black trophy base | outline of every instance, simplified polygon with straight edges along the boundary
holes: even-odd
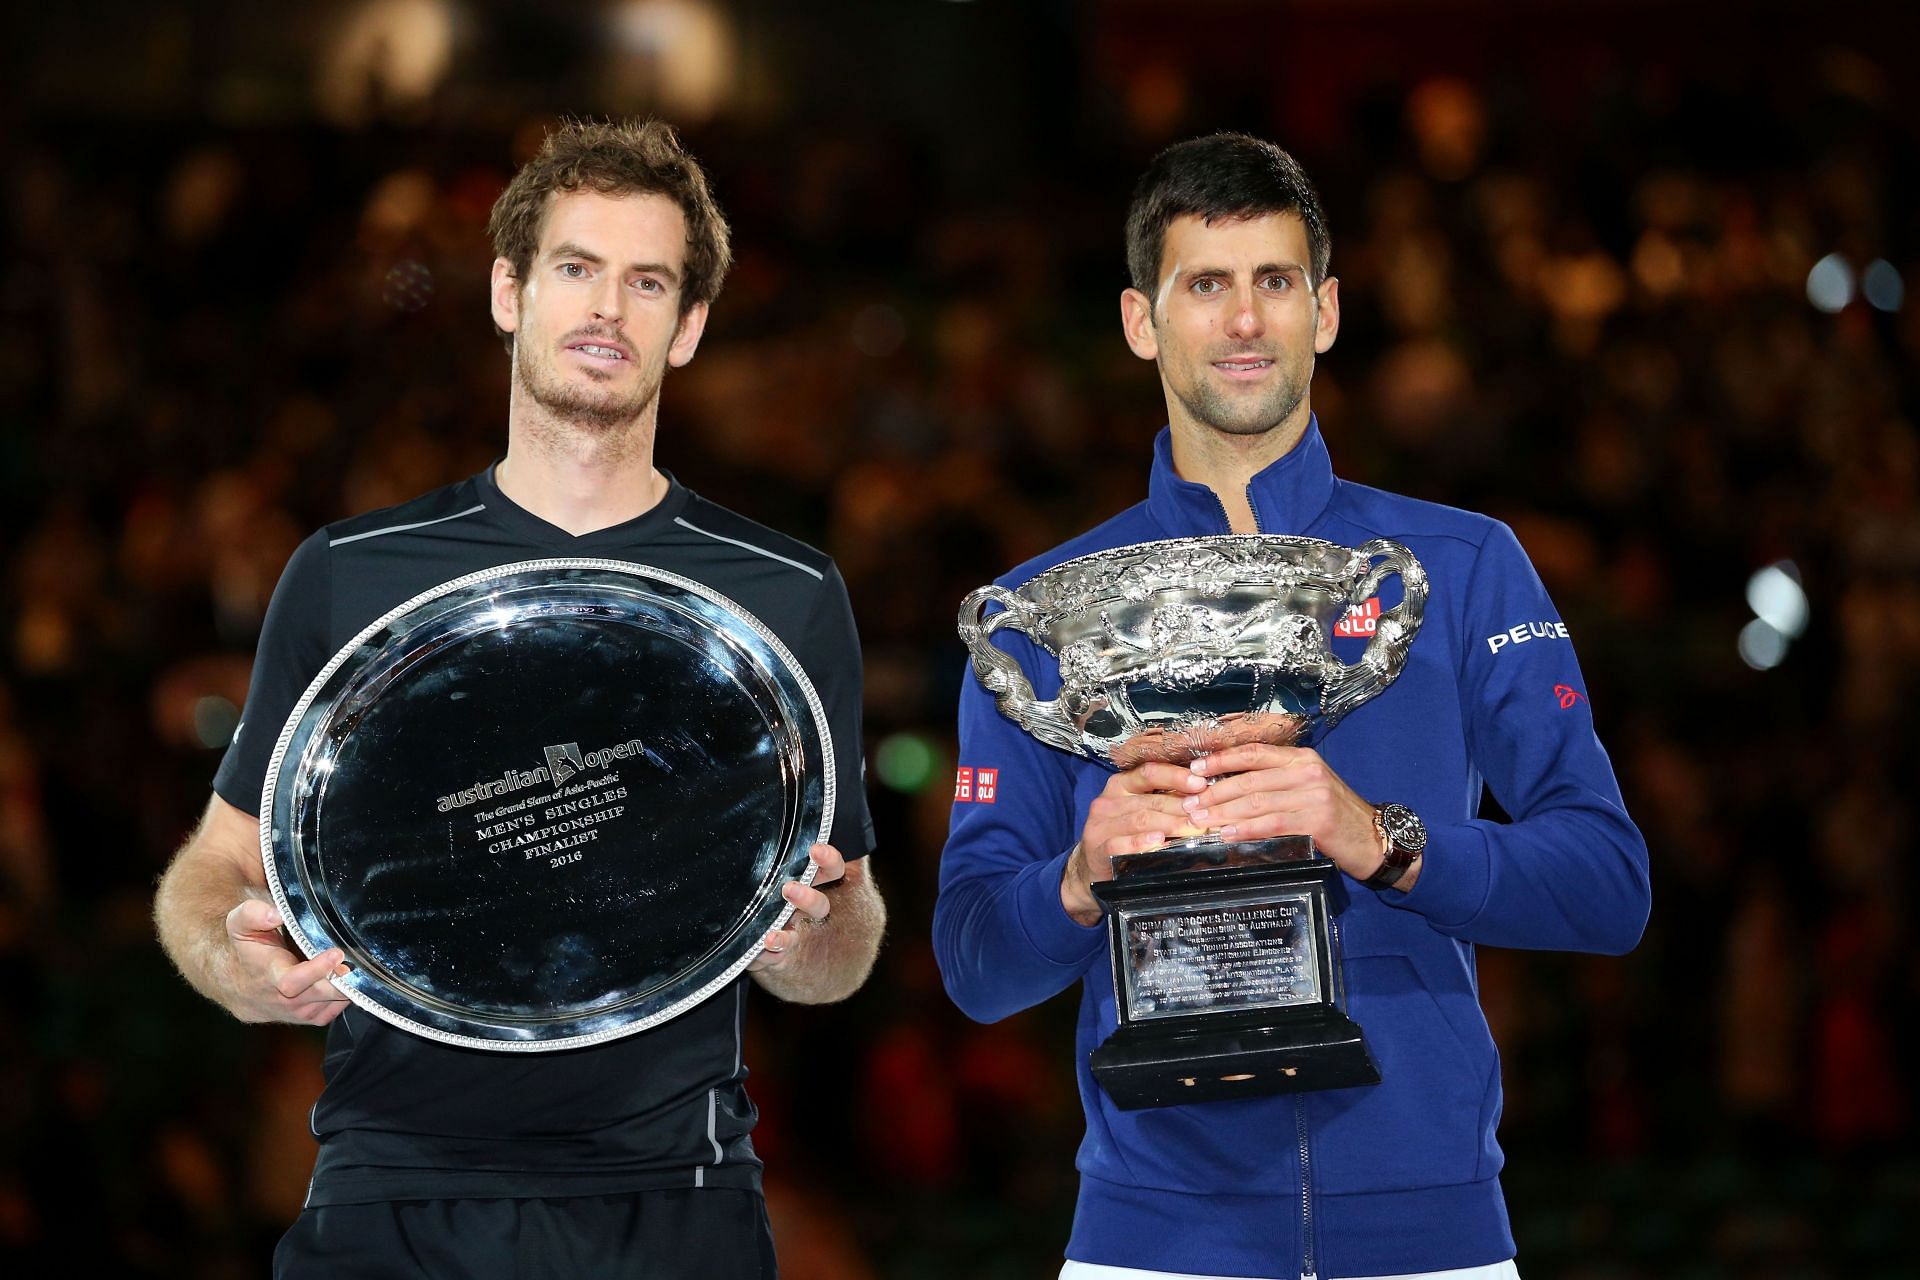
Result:
[[[1381,1078],[1358,1024],[1338,1009],[1326,1008],[1273,1025],[1159,1034],[1138,1025],[1123,1026],[1090,1056],[1091,1073],[1120,1109],[1129,1110],[1378,1084]]]

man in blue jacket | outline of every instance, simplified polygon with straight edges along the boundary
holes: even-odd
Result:
[[[1153,763],[1118,772],[1043,745],[1002,717],[989,693],[969,678],[960,702],[962,788],[943,859],[934,941],[948,992],[971,1017],[995,1021],[1080,983],[1077,1080],[1088,1127],[1077,1160],[1082,1185],[1062,1280],[1173,1276],[1493,1279],[1516,1276],[1495,1134],[1502,1102],[1497,1052],[1476,995],[1475,945],[1622,953],[1639,940],[1650,906],[1646,850],[1597,738],[1568,632],[1511,530],[1495,520],[1342,481],[1334,475],[1309,396],[1315,356],[1331,348],[1339,327],[1338,281],[1328,274],[1330,240],[1317,194],[1292,156],[1262,140],[1226,134],[1176,144],[1155,158],[1136,190],[1126,229],[1131,286],[1120,299],[1127,344],[1159,367],[1170,423],[1158,436],[1146,500],[1000,579],[1009,589],[1072,557],[1134,542],[1226,532],[1306,535],[1353,547],[1380,536],[1409,545],[1432,582],[1422,630],[1397,683],[1343,720],[1318,750],[1247,744],[1183,766]],[[1090,1076],[1086,1058],[1118,1025],[1104,927],[1091,884],[1110,877],[1114,855],[1155,848],[1195,825],[1239,839],[1306,833],[1351,881],[1342,934],[1349,1011],[1364,1030],[1383,1079],[1376,1086],[1143,1110],[1118,1110]],[[1058,693],[1058,667],[1026,638],[999,633],[1042,698]],[[1335,630],[1335,656],[1357,659],[1375,609],[1360,606]],[[1477,819],[1484,783],[1513,820]]]

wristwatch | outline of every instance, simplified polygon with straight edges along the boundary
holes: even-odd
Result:
[[[1427,832],[1420,818],[1410,809],[1398,803],[1375,804],[1374,825],[1382,840],[1385,859],[1382,867],[1365,881],[1368,886],[1381,889],[1394,887],[1423,853],[1427,843]]]

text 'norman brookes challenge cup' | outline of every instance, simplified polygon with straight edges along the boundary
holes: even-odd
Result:
[[[992,585],[973,591],[961,605],[959,627],[977,677],[1009,719],[1047,745],[1124,769],[1149,761],[1179,763],[1244,743],[1315,745],[1346,715],[1396,680],[1420,626],[1428,585],[1424,570],[1404,545],[1380,538],[1355,548],[1289,535],[1228,535],[1135,544],[1069,560],[1012,590]],[[1093,885],[1107,912],[1119,1028],[1093,1055],[1092,1072],[1121,1108],[1133,1108],[1374,1083],[1380,1079],[1359,1028],[1346,1014],[1333,917],[1347,902],[1339,871],[1302,835],[1236,843],[1203,831],[1148,853],[1113,858],[1114,879]],[[1397,573],[1403,599],[1381,616],[1359,661],[1344,665],[1332,652],[1333,627]],[[1024,670],[989,638],[1008,627],[1028,636],[1058,663],[1061,690],[1051,701],[1038,699]]]

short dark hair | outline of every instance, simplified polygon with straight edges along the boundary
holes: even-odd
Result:
[[[682,210],[687,226],[687,254],[680,303],[681,313],[717,297],[732,259],[728,224],[713,198],[703,169],[683,147],[672,127],[658,120],[606,122],[566,119],[546,135],[539,153],[516,173],[491,210],[488,227],[498,257],[508,260],[518,281],[526,280],[554,194],[585,189],[612,196],[658,194],[673,200]]]
[[[1297,161],[1281,147],[1246,134],[1223,132],[1174,144],[1158,152],[1136,185],[1126,222],[1127,263],[1133,287],[1152,298],[1158,280],[1166,231],[1177,216],[1196,215],[1209,222],[1291,212],[1300,217],[1306,228],[1310,252],[1310,283],[1316,290],[1328,275],[1331,245],[1324,211],[1316,190]]]

